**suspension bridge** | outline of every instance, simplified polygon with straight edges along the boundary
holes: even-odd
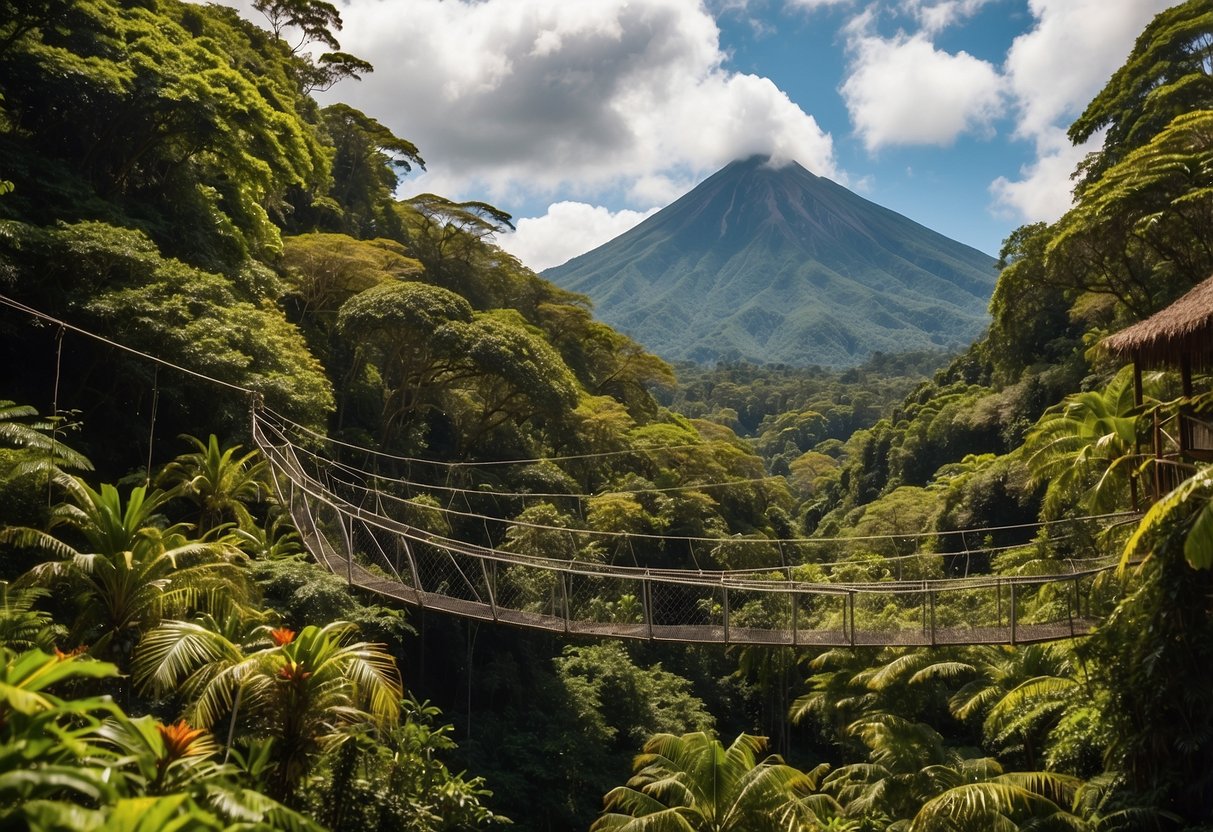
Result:
[[[1103,577],[1117,565],[1112,558],[1056,560],[1050,574],[906,578],[906,572],[943,573],[937,566],[945,556],[962,557],[969,552],[929,553],[887,560],[901,569],[900,578],[849,580],[838,562],[818,565],[816,576],[830,569],[830,580],[802,579],[813,567],[774,564],[769,568],[722,570],[659,569],[582,560],[527,556],[450,537],[449,523],[418,523],[419,504],[407,495],[431,486],[375,476],[311,450],[324,439],[313,434],[306,443],[290,435],[290,425],[255,407],[253,418],[254,442],[267,461],[279,499],[288,510],[307,550],[323,565],[353,585],[424,610],[564,634],[659,641],[732,645],[834,646],[1024,644],[1085,636],[1098,621],[1094,612]],[[544,526],[469,513],[450,512],[483,521],[533,528],[557,534],[609,534]],[[626,542],[653,543],[654,537],[632,535]],[[850,562],[856,575],[873,563]],[[443,513],[430,502],[421,512]],[[744,541],[769,545],[780,541]]]

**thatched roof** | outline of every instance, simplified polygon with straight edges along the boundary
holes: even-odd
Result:
[[[1182,356],[1186,355],[1195,369],[1213,366],[1213,277],[1210,277],[1173,303],[1150,317],[1104,339],[1100,345],[1106,351],[1125,360],[1133,360],[1143,367],[1178,366]]]

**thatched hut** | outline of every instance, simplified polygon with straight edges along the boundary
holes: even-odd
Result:
[[[1134,363],[1136,403],[1142,404],[1141,374],[1143,369],[1176,367],[1180,370],[1184,398],[1191,398],[1193,394],[1192,375],[1194,370],[1208,370],[1213,368],[1213,277],[1209,277],[1170,305],[1151,316],[1104,339],[1100,345],[1107,353]],[[1176,440],[1180,459],[1213,459],[1213,434],[1207,425],[1194,421],[1188,412],[1181,410],[1179,424],[1171,436],[1163,425],[1155,425],[1155,454],[1164,455],[1162,447],[1165,438]]]
[[[1213,365],[1213,277],[1210,277],[1173,303],[1150,317],[1104,339],[1101,346],[1105,351],[1124,360],[1131,360],[1138,368],[1180,367],[1185,379],[1185,395],[1189,395],[1192,368],[1206,369]]]

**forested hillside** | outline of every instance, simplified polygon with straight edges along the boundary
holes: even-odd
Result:
[[[225,8],[159,0],[0,0],[0,521],[0,825],[36,829],[343,829],[706,830],[1201,829],[1213,825],[1213,617],[1213,484],[1204,463],[1155,458],[1152,425],[1207,411],[1208,377],[1186,398],[1174,370],[1147,374],[1137,406],[1132,373],[1100,348],[1101,338],[1162,308],[1213,272],[1213,11],[1194,0],[1161,14],[1070,132],[1076,142],[1106,129],[1105,146],[1078,171],[1075,207],[1054,225],[1022,227],[1006,241],[987,336],[939,370],[936,356],[882,356],[844,375],[726,366],[677,378],[670,366],[593,317],[587,300],[542,280],[493,244],[512,218],[488,203],[393,196],[401,174],[423,165],[424,151],[348,105],[319,106],[310,94],[373,70],[341,49],[339,13],[325,2],[261,0],[264,29]],[[1084,588],[1084,611],[1105,622],[1086,638],[1032,646],[806,648],[577,640],[407,609],[361,591],[310,561],[248,432],[257,407],[407,506],[415,529],[523,558],[668,569],[747,569],[757,582],[843,583],[1057,574],[1078,561],[1117,563]],[[851,625],[916,628],[921,608],[893,601],[851,607]],[[1048,619],[1069,602],[1046,585],[1009,601],[1023,622]],[[941,603],[931,614],[960,626],[1003,611],[1001,595],[977,605]],[[538,611],[557,591],[517,568],[502,583]],[[635,621],[639,601],[584,599],[594,621]],[[779,626],[781,611],[759,600],[731,611],[737,625]],[[1152,482],[1179,485],[1145,512]],[[806,626],[837,624],[823,606]]]

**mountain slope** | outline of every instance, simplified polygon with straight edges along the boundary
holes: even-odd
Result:
[[[847,366],[858,364],[874,351],[896,352],[969,343],[986,327],[986,308],[996,277],[993,258],[918,225],[794,164],[776,170],[758,157],[728,165],[680,199],[621,236],[542,275],[559,285],[590,296],[599,317],[667,359],[705,362],[742,359],[755,362]]]

